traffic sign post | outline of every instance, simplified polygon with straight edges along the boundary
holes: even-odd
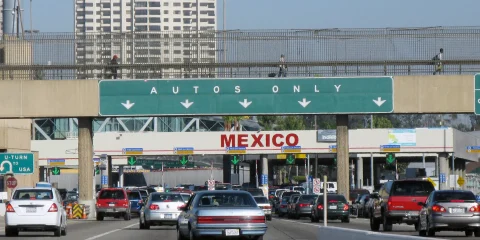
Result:
[[[208,190],[210,191],[211,190],[215,190],[215,180],[208,180]]]
[[[5,174],[9,173],[18,174],[33,174],[34,170],[34,157],[33,153],[0,153],[0,174]]]
[[[16,178],[12,177],[8,177],[6,180],[6,184],[7,188],[8,188],[12,189],[17,187],[17,182]]]
[[[440,183],[446,183],[446,177],[445,173],[440,173],[439,175],[439,179]]]
[[[103,80],[99,82],[100,109],[99,116],[150,116],[181,115],[253,115],[270,114],[274,115],[297,114],[338,114],[361,113],[393,113],[393,77],[339,77],[337,78],[290,78],[282,79],[272,78],[250,79],[237,79],[151,80],[147,81],[139,80]]]
[[[321,192],[321,183],[320,178],[314,178],[313,181],[313,193],[319,195]]]

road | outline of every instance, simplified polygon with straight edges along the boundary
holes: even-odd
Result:
[[[67,235],[59,239],[109,240],[134,239],[150,239],[177,240],[175,227],[165,226],[153,227],[149,230],[139,230],[138,218],[134,218],[129,221],[124,221],[111,218],[107,218],[101,222],[86,220],[70,220],[68,223],[68,230]],[[307,224],[293,224],[289,221],[278,219],[274,219],[268,223],[268,230],[264,240],[313,240],[317,239],[318,231],[318,226]],[[52,239],[53,233],[20,233],[19,237],[23,239]],[[13,237],[4,237],[4,222],[1,218],[0,227],[0,239],[20,239]]]
[[[86,220],[69,220],[68,225],[68,235],[59,239],[109,240],[132,239],[151,239],[176,240],[176,232],[175,227],[165,226],[153,227],[149,230],[140,230],[138,224],[138,219],[134,218],[129,221],[118,220],[112,218],[108,218],[101,222]],[[273,220],[268,222],[268,231],[263,240],[312,240],[317,239],[319,228],[324,223],[311,223],[309,218],[303,218],[299,220],[293,220],[282,218],[274,217]],[[328,226],[362,230],[369,230],[369,219],[358,219],[352,218],[350,223],[342,223],[339,221],[329,221]],[[413,226],[401,225],[394,225],[391,234],[414,236],[418,236],[418,232],[415,232]],[[460,239],[465,240],[478,239],[474,237],[465,237],[463,232],[440,232],[435,236],[440,239]],[[53,233],[20,233],[20,237],[27,239],[52,239]],[[5,239],[19,239],[15,238],[4,237],[4,224],[3,219],[0,219],[0,238]]]

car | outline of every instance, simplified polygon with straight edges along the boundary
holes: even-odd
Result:
[[[181,209],[182,211],[178,219],[177,228],[177,239],[184,239],[195,240],[204,237],[243,237],[258,240],[262,240],[267,230],[266,218],[263,210],[259,208],[252,195],[245,191],[227,190],[215,190],[198,192],[189,200],[186,206]]]
[[[188,201],[192,195],[193,193],[192,194],[188,193],[186,193],[180,192],[180,194],[185,204],[189,202]]]
[[[248,192],[253,196],[265,196],[263,190],[258,188],[244,188],[243,190]]]
[[[180,208],[186,205],[180,193],[172,193],[151,193],[147,200],[145,205],[141,203],[142,207],[140,212],[139,221],[139,225],[140,229],[150,229],[150,226],[159,225],[169,225],[176,226],[178,217],[181,211]]]
[[[282,198],[279,204],[277,204],[278,208],[277,210],[276,208],[276,212],[280,218],[281,217],[282,217],[288,213],[288,202],[290,198],[290,196],[286,196]]]
[[[291,213],[291,218],[298,219],[302,217],[309,217],[311,213],[311,208],[318,195],[310,194],[308,195],[300,195],[300,196],[296,202]]]
[[[383,225],[383,231],[392,231],[393,223],[404,223],[415,226],[415,230],[418,232],[419,214],[422,207],[417,204],[419,202],[425,202],[427,198],[435,189],[430,181],[418,179],[404,179],[385,182],[379,191],[379,199],[375,199],[373,205],[372,212],[370,215],[370,227],[372,231],[378,231],[380,226]]]
[[[466,236],[471,237],[473,233],[476,237],[480,237],[480,206],[476,201],[476,197],[471,191],[455,190],[441,190],[437,191],[434,191],[430,194],[425,202],[418,202],[418,205],[422,207],[419,220],[419,236],[435,236],[435,232],[444,231],[464,231]]]
[[[142,205],[141,205],[144,201],[140,191],[136,190],[128,190],[127,193],[128,198],[130,205],[130,212],[133,214],[138,215],[140,214],[140,210],[142,207]]]
[[[298,200],[301,195],[299,194],[297,195],[291,195],[289,199],[287,201],[287,217],[290,218],[288,219],[293,218],[293,213],[295,210],[295,206]]]
[[[60,194],[56,188],[44,187],[37,187],[33,188],[18,188],[13,192],[11,200],[6,206],[5,221],[5,232],[6,236],[18,236],[20,231],[52,231],[56,237],[67,235],[67,215],[65,209],[62,204],[62,200]]]
[[[350,218],[349,205],[347,199],[343,195],[337,194],[327,194],[327,203],[324,203],[324,195],[322,194],[317,197],[317,198],[311,208],[311,214],[310,216],[311,222],[319,222],[319,220],[324,218],[324,209],[327,208],[327,218],[330,220],[335,220],[340,219],[344,223],[350,223]]]
[[[264,212],[267,220],[270,221],[272,220],[272,206],[271,206],[269,201],[266,197],[256,196],[254,198],[257,204]]]
[[[104,188],[99,191],[96,203],[96,214],[97,212],[96,219],[98,221],[103,221],[105,217],[122,217],[127,221],[131,219],[131,215],[130,202],[126,190],[122,188]]]

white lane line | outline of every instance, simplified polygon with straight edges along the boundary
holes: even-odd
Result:
[[[290,220],[275,218],[277,220],[288,222],[297,223],[306,225],[313,226],[319,228],[320,226],[321,225],[311,223],[297,222],[299,221]]]
[[[90,240],[97,239],[102,237],[116,232],[125,229],[138,225],[140,223],[134,223],[136,224],[132,224],[128,226],[118,229],[116,229],[106,232],[102,234],[96,235],[92,237],[85,239],[86,240]]]

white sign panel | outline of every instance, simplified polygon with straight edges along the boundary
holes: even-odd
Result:
[[[314,178],[313,181],[313,193],[318,195],[319,194],[321,193],[321,183],[320,178]]]
[[[390,144],[394,144],[402,146],[416,146],[416,130],[414,129],[391,129],[389,130],[388,131],[388,143]]]
[[[208,190],[211,191],[215,190],[215,180],[208,180]]]

